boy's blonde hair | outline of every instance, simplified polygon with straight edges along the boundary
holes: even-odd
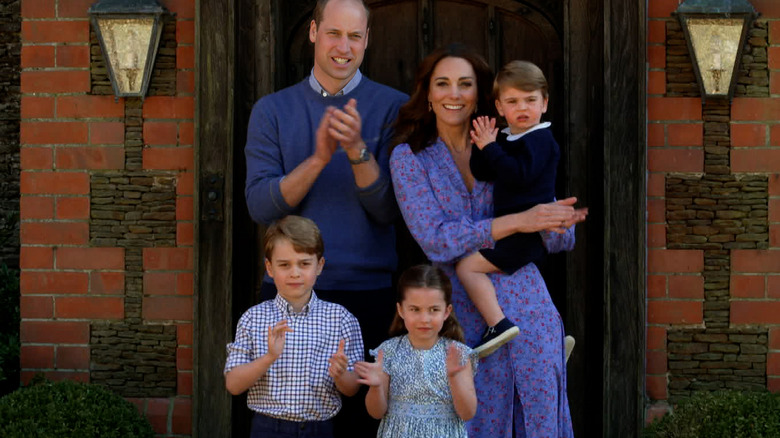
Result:
[[[289,215],[271,224],[266,231],[264,241],[264,250],[266,259],[271,261],[276,242],[280,239],[285,239],[290,241],[295,251],[300,253],[315,254],[318,259],[322,258],[324,251],[324,246],[320,231],[315,222],[307,218],[293,215]]]
[[[515,60],[508,63],[500,70],[495,79],[493,88],[493,92],[496,99],[500,99],[500,92],[507,88],[513,88],[529,92],[537,90],[541,90],[543,98],[548,99],[548,83],[541,69],[533,63],[528,61]]]

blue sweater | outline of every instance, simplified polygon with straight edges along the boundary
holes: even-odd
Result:
[[[245,193],[250,215],[257,222],[267,224],[291,213],[313,219],[321,231],[325,247],[325,268],[315,284],[321,290],[365,290],[389,287],[397,262],[393,224],[398,212],[389,176],[388,162],[393,123],[400,107],[408,98],[405,94],[363,77],[356,88],[344,96],[323,97],[311,88],[307,79],[281,91],[262,97],[254,106],[250,117],[246,147],[247,175]],[[350,98],[355,98],[362,122],[362,138],[379,163],[381,174],[376,183],[361,189],[356,186],[352,169],[345,152],[341,149],[337,150],[300,204],[295,207],[288,206],[281,194],[280,179],[313,154],[316,130],[327,106],[343,107]]]

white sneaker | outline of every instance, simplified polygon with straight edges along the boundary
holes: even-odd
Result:
[[[565,344],[565,362],[568,362],[570,356],[575,345],[575,339],[571,336],[567,335],[564,340]]]

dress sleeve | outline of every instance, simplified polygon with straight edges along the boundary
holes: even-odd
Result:
[[[394,149],[390,162],[390,167],[396,198],[407,227],[426,255],[432,262],[448,263],[481,248],[492,247],[494,243],[491,233],[492,219],[472,220],[470,216],[462,212],[454,205],[444,205],[439,201],[447,197],[437,196],[433,193],[451,191],[454,198],[460,196],[450,187],[444,187],[445,182],[441,180],[441,186],[435,186],[437,182],[430,178],[418,157],[413,154],[408,145],[400,145]]]
[[[540,232],[543,242],[549,254],[550,253],[555,253],[563,251],[572,251],[575,245],[575,226],[573,225],[567,229],[564,233],[560,234],[555,232],[544,230]]]
[[[386,374],[391,375],[390,371],[392,366],[395,347],[400,343],[401,337],[396,337],[387,340],[381,343],[377,348],[369,350],[369,354],[374,358],[375,363],[378,356],[379,351],[383,351],[383,370]]]

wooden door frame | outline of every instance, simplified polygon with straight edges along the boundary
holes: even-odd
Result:
[[[582,288],[587,284],[602,284],[600,295],[571,294],[569,308],[595,301],[603,303],[603,345],[577,346],[601,352],[603,369],[576,368],[577,360],[569,365],[569,372],[602,372],[603,383],[600,394],[603,414],[600,426],[604,437],[638,436],[643,425],[644,407],[645,287],[646,233],[645,229],[646,125],[646,2],[618,0],[563,0],[565,11],[564,54],[567,116],[568,157],[571,193],[586,192],[585,204],[602,210],[603,223],[593,223],[579,239],[595,249],[599,259],[576,250],[569,255],[570,260],[589,260],[573,263],[567,274],[569,289]],[[237,205],[243,205],[243,184],[232,176],[235,163],[242,159],[233,153],[238,130],[246,129],[237,115],[246,109],[246,93],[237,95],[236,88],[261,95],[273,92],[274,61],[278,56],[271,11],[278,0],[251,1],[252,8],[241,8],[245,0],[210,0],[197,2],[196,41],[198,64],[196,71],[196,190],[201,194],[196,205],[197,246],[193,436],[230,436],[232,399],[224,388],[223,371],[226,344],[233,339],[233,287],[236,276],[245,275],[246,263],[241,264],[241,246],[233,242],[233,226],[246,218],[232,214]],[[221,218],[209,214],[206,202],[207,177],[222,176]],[[594,181],[580,168],[596,161],[604,164],[604,181]],[[571,311],[565,325],[576,335],[585,330],[584,321]]]

